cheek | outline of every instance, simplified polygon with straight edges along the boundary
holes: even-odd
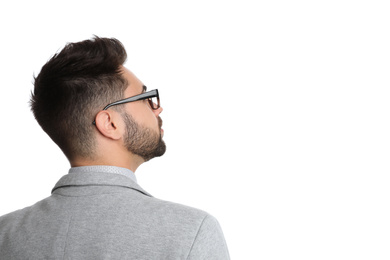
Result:
[[[142,126],[149,127],[153,127],[158,124],[158,120],[153,111],[149,106],[147,103],[139,102],[141,103],[134,106],[129,107],[128,111],[127,112],[133,117],[136,122]]]

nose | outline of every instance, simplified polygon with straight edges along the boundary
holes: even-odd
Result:
[[[163,109],[161,106],[157,109],[152,111],[154,112],[156,117],[158,117],[161,113],[163,110]]]

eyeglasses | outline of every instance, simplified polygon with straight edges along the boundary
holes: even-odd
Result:
[[[138,95],[123,99],[109,104],[103,108],[103,110],[107,110],[109,108],[113,106],[127,103],[146,99],[153,110],[160,108],[160,103],[159,94],[157,89],[156,89]],[[95,119],[93,122],[94,126],[96,124]]]

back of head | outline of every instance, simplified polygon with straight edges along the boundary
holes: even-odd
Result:
[[[34,83],[34,90],[31,97],[31,109],[36,119],[42,128],[61,149],[70,160],[76,157],[92,158],[95,147],[93,120],[96,114],[107,104],[122,98],[127,85],[126,81],[121,75],[121,66],[126,61],[127,55],[123,45],[116,39],[94,37],[93,39],[75,43],[69,43],[58,53],[53,56],[42,68]]]

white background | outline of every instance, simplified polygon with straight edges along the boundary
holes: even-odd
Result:
[[[126,65],[151,89],[158,88],[161,94],[165,135],[168,148],[166,155],[141,166],[136,173],[140,185],[156,197],[203,209],[215,216],[222,226],[232,259],[390,259],[389,165],[390,147],[389,71],[390,67],[390,9],[387,1],[286,1],[170,1],[81,1],[12,1],[4,1],[0,4],[1,128],[0,215],[30,205],[47,196],[58,179],[68,171],[69,165],[60,151],[44,133],[35,121],[28,104],[33,78],[47,60],[67,43],[91,38],[94,34],[104,37],[116,37],[125,45],[129,57]]]

